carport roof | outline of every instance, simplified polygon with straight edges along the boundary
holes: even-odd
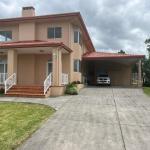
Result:
[[[141,59],[145,57],[145,55],[140,55],[126,54],[111,53],[105,52],[89,52],[91,53],[86,53],[83,55],[83,59],[88,60],[92,60],[107,59],[127,59],[125,58],[129,59],[133,58],[136,59],[134,58]]]

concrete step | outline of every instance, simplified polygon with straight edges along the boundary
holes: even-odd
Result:
[[[46,96],[43,94],[36,94],[22,93],[7,93],[4,95],[12,97],[32,97],[35,98],[33,97],[38,98],[44,98]]]
[[[8,96],[23,97],[45,97],[44,92],[44,88],[45,87],[41,86],[36,85],[38,86],[33,85],[29,86],[31,85],[26,86],[18,85],[14,85],[13,87],[9,89],[5,95]]]

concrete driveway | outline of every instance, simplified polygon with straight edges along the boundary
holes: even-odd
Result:
[[[150,98],[144,95],[141,89],[117,88],[95,88],[86,88],[81,91],[80,95],[77,96],[69,97],[52,117],[20,147],[17,149],[22,150],[149,150],[150,148]]]

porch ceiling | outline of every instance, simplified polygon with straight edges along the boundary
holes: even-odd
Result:
[[[0,43],[0,52],[5,52],[6,49],[14,49],[18,50],[19,53],[48,53],[54,48],[61,48],[62,52],[64,53],[68,53],[72,52],[72,50],[64,44],[60,42],[59,43],[46,41],[20,41],[18,42],[6,42]]]

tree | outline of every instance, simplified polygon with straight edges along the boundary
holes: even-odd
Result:
[[[121,50],[117,53],[120,54],[126,54],[124,50]]]
[[[149,58],[150,56],[150,38],[145,40],[145,44],[147,45],[147,50],[149,54]]]
[[[146,39],[145,42],[145,43],[147,46],[147,50],[149,54],[149,57],[144,59],[143,62],[143,66],[144,80],[144,85],[149,86],[150,86],[150,39]]]
[[[150,86],[150,59],[146,59],[146,57],[143,62],[143,66],[144,80],[144,85],[146,86]]]

